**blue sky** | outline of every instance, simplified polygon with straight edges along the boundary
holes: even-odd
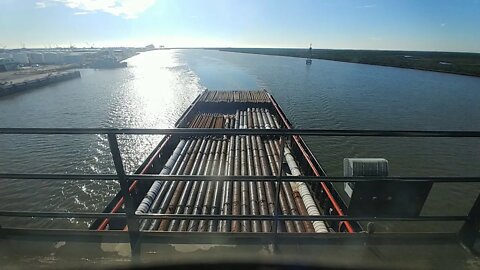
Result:
[[[32,47],[67,46],[71,44],[79,47],[90,46],[143,46],[151,43],[173,47],[182,46],[275,47],[305,47],[312,43],[315,48],[326,48],[457,51],[480,52],[480,0],[381,0],[204,0],[26,0],[0,0],[0,46],[10,48],[25,46]]]

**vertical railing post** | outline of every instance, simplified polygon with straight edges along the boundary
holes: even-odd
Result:
[[[127,218],[128,232],[129,232],[132,255],[137,255],[138,250],[137,246],[139,238],[139,226],[138,222],[135,218],[135,211],[132,197],[129,191],[129,188],[119,148],[116,134],[112,133],[108,133],[108,138],[110,149],[118,178],[119,184],[120,182],[121,192],[125,201],[125,210]]]
[[[468,215],[468,219],[464,223],[458,233],[459,238],[463,245],[468,248],[472,249],[474,245],[480,229],[480,193],[477,197],[475,202],[470,211]]]
[[[277,171],[278,173],[276,179],[276,194],[275,203],[274,207],[275,207],[273,228],[274,238],[274,250],[276,251],[278,247],[277,245],[278,229],[278,223],[279,211],[280,207],[279,204],[281,188],[283,168],[284,155],[285,139],[283,136],[280,136],[280,151],[279,155],[280,155],[279,161],[277,165]]]

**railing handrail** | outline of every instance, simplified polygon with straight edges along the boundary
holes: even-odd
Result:
[[[23,217],[66,218],[126,218],[129,229],[131,247],[134,251],[138,238],[138,219],[177,219],[254,220],[273,220],[275,225],[280,220],[303,220],[316,221],[320,220],[343,221],[348,225],[348,221],[465,221],[459,233],[459,237],[467,247],[473,247],[472,236],[474,240],[480,226],[480,196],[477,197],[476,201],[467,216],[427,216],[405,217],[377,217],[338,215],[305,216],[270,215],[265,216],[251,215],[195,215],[173,214],[135,214],[132,203],[128,201],[129,194],[128,180],[152,181],[156,180],[173,181],[201,181],[206,179],[236,181],[274,181],[278,185],[282,182],[362,182],[366,181],[417,182],[445,183],[452,182],[480,182],[480,176],[468,177],[457,176],[445,177],[420,176],[400,177],[330,177],[308,176],[250,176],[228,176],[152,175],[128,174],[124,172],[122,159],[118,148],[117,135],[194,135],[267,135],[288,136],[295,135],[318,136],[395,137],[415,137],[480,138],[480,131],[435,131],[401,130],[340,130],[318,129],[209,129],[187,128],[144,129],[130,128],[0,128],[0,134],[35,134],[39,135],[100,134],[107,135],[113,160],[115,164],[116,174],[58,174],[0,173],[0,179],[77,180],[116,180],[120,182],[123,198],[127,198],[125,203],[127,207],[125,213],[58,212],[28,211],[8,211],[0,210],[0,216]],[[278,233],[275,228],[273,234]],[[283,162],[283,154],[281,160],[278,162]]]
[[[172,128],[152,129],[130,128],[0,128],[0,134],[35,134],[56,135],[79,134],[90,134],[143,135],[172,135],[176,134],[183,135],[296,135],[329,136],[357,136],[380,137],[480,137],[480,131],[438,131],[428,130],[424,131],[414,130],[364,130],[316,129],[219,129],[197,128]]]
[[[234,215],[190,214],[171,214],[150,213],[134,214],[134,219],[162,219],[171,220],[175,219],[184,220],[265,220],[273,221],[276,218],[280,220],[305,221],[466,221],[469,217],[465,215],[433,215],[413,217],[380,217],[374,216],[322,215],[311,216],[299,215],[280,215],[277,217],[273,215]],[[0,216],[19,217],[33,217],[56,218],[81,218],[85,219],[98,218],[124,218],[128,216],[124,213],[109,213],[87,212],[67,212],[35,211],[16,211],[0,210]]]
[[[282,176],[280,182],[369,182],[377,181],[398,182],[421,182],[444,183],[460,182],[467,183],[472,183],[480,182],[480,176],[469,177],[457,176],[410,176],[406,177],[398,176],[358,176],[352,177],[330,176],[326,177],[312,176]],[[277,181],[277,176],[220,176],[198,175],[170,175],[148,174],[129,174],[125,175],[127,180],[155,181],[159,180],[170,181],[202,181],[206,180],[219,181],[249,181],[254,182]],[[0,179],[14,179],[59,180],[96,180],[105,181],[118,180],[117,174],[55,174],[43,173],[39,174],[21,173],[0,173]]]

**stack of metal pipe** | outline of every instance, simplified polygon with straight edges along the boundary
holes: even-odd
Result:
[[[188,126],[191,128],[223,128],[227,125],[226,121],[230,121],[230,116],[219,114],[204,113],[200,114],[197,114],[194,118],[189,124]]]
[[[268,95],[265,91],[204,91],[201,95],[199,99],[200,102],[211,102],[215,103],[222,102],[240,102],[247,103],[245,102],[258,103],[263,103],[270,102]]]
[[[311,215],[319,212],[311,196],[309,189],[305,184],[282,182],[278,187],[275,181],[254,182],[250,181],[155,181],[138,208],[137,213],[185,214],[204,215],[276,215]],[[296,175],[301,174],[287,145],[282,152],[279,136],[258,136],[235,135],[231,136],[198,136],[181,139],[160,174],[182,175],[275,176],[280,172],[280,155],[284,154],[291,174]],[[231,232],[271,232],[275,226],[271,220],[207,220],[190,220],[144,219],[140,225],[141,230]],[[278,121],[266,108],[249,108],[244,111],[236,111],[235,115],[200,114],[191,121],[190,126],[201,128],[233,128],[240,129],[249,128],[261,129],[280,128]],[[276,229],[280,232],[298,233],[305,232],[323,232],[318,229],[319,225],[308,221],[280,221]],[[278,188],[280,188],[278,206],[275,206]]]

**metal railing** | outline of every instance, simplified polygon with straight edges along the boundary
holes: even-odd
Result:
[[[292,216],[280,215],[277,210],[274,215],[200,215],[178,214],[135,214],[134,206],[128,184],[131,180],[150,181],[160,180],[165,181],[202,181],[206,180],[241,181],[257,182],[272,181],[277,184],[276,198],[275,205],[278,205],[281,182],[373,182],[377,181],[404,182],[421,182],[436,183],[463,182],[467,183],[480,182],[480,177],[343,177],[289,176],[282,176],[282,172],[277,176],[203,176],[181,175],[158,175],[126,174],[117,140],[118,135],[202,135],[273,135],[280,136],[282,147],[286,140],[286,136],[296,135],[319,136],[406,137],[442,137],[446,138],[455,137],[459,138],[466,137],[480,138],[480,131],[403,131],[381,130],[338,130],[304,129],[201,129],[184,128],[164,129],[117,129],[81,128],[0,128],[0,134],[40,134],[49,135],[72,134],[99,134],[107,136],[116,171],[116,174],[49,174],[5,173],[0,174],[0,179],[75,180],[117,180],[120,185],[122,195],[125,199],[125,213],[60,212],[32,211],[6,211],[0,210],[0,216],[19,217],[54,218],[126,218],[132,251],[136,247],[140,233],[138,224],[140,219],[171,219],[234,220],[269,220],[274,222],[273,235],[277,234],[276,227],[279,221],[289,220],[328,221],[464,221],[463,225],[458,233],[459,239],[464,245],[471,249],[474,244],[480,227],[480,194],[476,199],[468,215],[462,216],[445,216],[389,217],[342,216],[336,215],[303,216],[299,215]],[[285,158],[282,152],[278,165],[281,169]]]

